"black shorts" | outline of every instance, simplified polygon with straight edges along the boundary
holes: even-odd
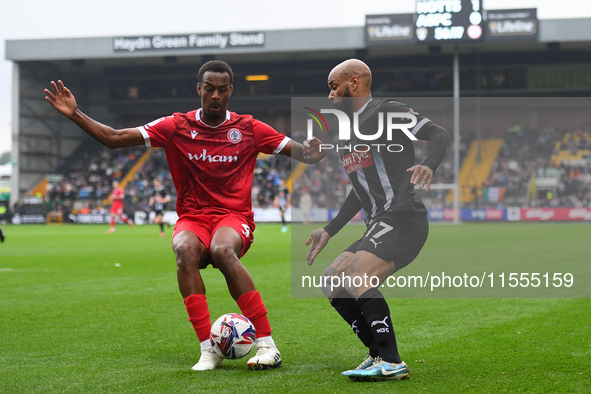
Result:
[[[156,216],[163,215],[164,211],[162,210],[155,210],[155,214]]]
[[[393,261],[396,266],[396,270],[400,270],[412,262],[418,255],[427,240],[429,229],[427,214],[420,212],[392,212],[386,211],[376,216],[362,238],[350,245],[345,251],[355,253],[360,250],[367,251],[388,262]]]

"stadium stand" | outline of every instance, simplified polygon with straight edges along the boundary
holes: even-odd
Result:
[[[80,212],[102,212],[112,178],[130,177],[126,187],[129,209],[145,210],[153,178],[160,177],[174,196],[174,186],[162,159],[163,152],[154,150],[139,169],[129,172],[146,150],[103,151],[58,114],[52,112],[39,94],[57,74],[76,92],[80,107],[116,128],[142,124],[169,113],[194,109],[198,99],[195,93],[195,73],[201,63],[214,58],[228,61],[236,72],[231,111],[251,114],[290,136],[291,99],[301,97],[327,97],[326,73],[346,57],[359,57],[372,65],[375,95],[401,98],[404,102],[427,98],[428,105],[416,105],[451,133],[453,126],[451,110],[441,103],[455,95],[453,63],[458,60],[459,95],[462,99],[459,152],[463,180],[460,189],[465,208],[532,207],[560,206],[589,207],[591,131],[584,126],[591,89],[591,41],[588,34],[591,19],[538,19],[533,13],[533,35],[487,36],[476,42],[426,42],[373,39],[369,33],[377,27],[368,19],[365,26],[322,29],[264,31],[264,45],[239,48],[150,48],[143,51],[130,51],[116,44],[134,37],[106,37],[35,40],[8,40],[5,55],[15,65],[14,104],[17,120],[13,134],[19,138],[12,162],[19,163],[13,174],[10,198],[22,212],[37,214],[47,211]],[[339,206],[347,193],[346,180],[336,155],[329,155],[322,164],[292,174],[292,201],[296,206],[303,187],[309,189],[317,208],[332,209]],[[272,207],[276,186],[280,179],[289,180],[291,161],[261,156],[258,161],[253,186],[253,207],[258,208]],[[435,175],[434,184],[451,184],[454,180],[453,161],[454,151],[451,147]],[[421,194],[430,208],[451,208],[446,189]],[[488,98],[491,112],[478,130],[475,103]],[[48,182],[48,193],[41,205],[33,189],[45,177]],[[415,143],[417,163],[425,156],[425,143]],[[248,75],[266,74],[266,81],[249,81]],[[302,134],[292,136],[301,142]]]
[[[510,128],[503,139],[482,140],[479,164],[477,160],[477,143],[473,133],[466,133],[460,145],[462,163],[460,177],[462,202],[464,207],[489,208],[510,205],[525,207],[591,207],[591,170],[583,163],[591,158],[591,128],[560,130],[550,126],[540,130],[527,130],[517,126]],[[162,149],[129,148],[113,151],[96,144],[85,144],[70,158],[59,175],[46,180],[47,194],[45,199],[34,199],[34,192],[28,202],[17,207],[15,212],[25,215],[41,215],[47,217],[47,223],[61,223],[62,219],[67,221],[67,214],[107,213],[109,205],[108,199],[113,179],[126,179],[126,212],[131,216],[137,211],[149,212],[148,202],[152,192],[153,178],[161,178],[173,201],[169,208],[173,209],[176,199],[176,192]],[[301,175],[292,178],[292,204],[298,206],[303,187],[307,189],[312,196],[316,208],[338,209],[348,193],[348,182],[336,153],[330,150],[321,166],[306,166],[300,169]],[[276,206],[275,198],[279,181],[290,179],[291,161],[284,156],[261,155],[257,161],[252,192],[254,208],[268,208]],[[453,151],[451,147],[435,176],[434,183],[453,183]],[[451,200],[445,191],[436,190],[429,194],[421,193],[430,208],[451,207]],[[416,163],[421,162],[426,152],[426,143],[416,142]]]
[[[496,158],[502,142],[499,138],[490,140],[473,141],[466,156],[463,161],[461,166],[459,179],[460,183],[460,199],[461,203],[472,202],[482,194],[482,190],[481,186],[489,175],[493,164]],[[447,195],[447,202],[453,202],[453,192]]]
[[[142,149],[136,149],[129,148],[122,150],[114,151],[104,148],[97,144],[92,143],[83,145],[67,162],[60,173],[54,175],[48,183],[45,210],[51,212],[75,213],[84,212],[104,212],[103,204],[107,201],[111,191],[112,179],[122,179],[127,174],[142,155]]]
[[[526,130],[517,127],[511,131],[503,142],[498,157],[484,186],[506,188],[508,201],[522,206],[541,207],[591,207],[591,174],[583,159],[589,159],[589,128],[573,130],[569,129],[559,130],[554,127],[546,127],[540,130]]]

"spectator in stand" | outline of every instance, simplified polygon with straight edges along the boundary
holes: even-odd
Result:
[[[306,225],[310,224],[310,214],[313,204],[312,198],[306,187],[302,187],[302,194],[299,201],[299,207],[302,212],[303,218],[303,224]]]

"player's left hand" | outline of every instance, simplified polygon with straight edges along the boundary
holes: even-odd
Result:
[[[308,265],[312,265],[316,257],[329,241],[330,237],[329,233],[323,228],[319,228],[314,230],[304,244],[311,245],[306,257]]]
[[[406,172],[412,173],[410,183],[416,185],[420,183],[419,188],[429,191],[431,183],[433,179],[433,173],[432,169],[426,166],[420,165],[415,165],[406,170]]]
[[[324,158],[326,154],[326,151],[321,149],[322,141],[321,141],[315,137],[310,138],[312,139],[308,139],[303,142],[303,155],[305,159],[313,161],[314,163],[318,162]]]

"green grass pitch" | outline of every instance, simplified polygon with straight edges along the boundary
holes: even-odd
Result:
[[[159,238],[157,226],[117,227],[116,234],[107,234],[108,225],[3,226],[8,239],[0,247],[0,393],[195,393],[199,392],[352,393],[391,391],[410,393],[589,392],[591,388],[591,301],[587,298],[388,298],[402,359],[409,365],[412,378],[401,382],[352,382],[339,372],[356,367],[365,356],[365,350],[325,298],[291,298],[291,248],[306,252],[301,242],[292,245],[290,233],[282,234],[278,225],[259,225],[255,232],[255,244],[243,259],[267,305],[275,339],[283,355],[283,367],[269,371],[247,371],[246,359],[225,361],[223,367],[209,372],[193,372],[190,368],[198,359],[198,341],[188,320],[176,282],[176,268],[169,238]],[[469,224],[431,226],[430,239],[417,260],[408,269],[423,264],[473,262],[492,267],[528,260],[561,262],[574,260],[589,266],[591,226],[583,224]],[[209,268],[203,272],[212,319],[224,313],[239,312],[219,271]],[[361,232],[359,226],[342,231]]]

